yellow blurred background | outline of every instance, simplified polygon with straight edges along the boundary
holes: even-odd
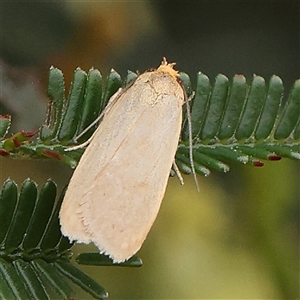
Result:
[[[92,66],[101,70],[104,77],[112,67],[124,77],[127,69],[141,71],[159,65],[162,55],[177,63],[177,69],[187,72],[195,82],[197,71],[202,71],[212,78],[220,72],[230,77],[237,73],[246,74],[250,80],[253,72],[268,78],[274,73],[282,77],[287,92],[299,75],[300,34],[299,23],[299,3],[294,1],[271,2],[267,1],[236,2],[232,1],[127,1],[35,2],[20,2],[1,2],[1,52],[0,69],[1,73],[0,114],[12,113],[14,126],[12,131],[35,129],[44,121],[47,101],[46,94],[47,76],[50,65],[61,68],[65,75],[66,85],[68,90],[74,69],[78,66],[87,71]],[[185,185],[181,186],[176,178],[171,178],[159,215],[146,241],[138,254],[144,264],[140,269],[99,267],[81,267],[109,291],[110,299],[299,299],[299,162],[283,160],[278,162],[266,163],[263,168],[233,165],[229,174],[212,173],[208,178],[199,178],[201,193],[197,193],[192,178],[185,177]],[[17,161],[0,157],[0,174],[1,184],[8,176],[20,183],[28,176],[40,184],[50,177],[58,183],[60,190],[68,181],[72,173],[67,167],[52,161]],[[74,246],[74,254],[95,250],[93,246]],[[79,291],[78,299],[92,299],[89,295]]]

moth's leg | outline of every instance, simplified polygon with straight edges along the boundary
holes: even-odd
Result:
[[[179,180],[181,185],[184,185],[184,181],[180,171],[175,161],[175,158],[174,161],[172,165],[173,169],[175,172]]]
[[[86,141],[78,145],[66,148],[66,149],[63,150],[66,151],[66,152],[75,150],[83,148],[87,146],[91,141],[93,139],[96,132],[97,131],[95,131],[90,138]]]

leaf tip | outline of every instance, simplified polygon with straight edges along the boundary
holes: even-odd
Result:
[[[272,153],[268,155],[268,160],[273,161],[277,161],[281,160],[282,157],[276,154],[276,153]]]
[[[62,155],[59,153],[53,150],[48,149],[44,149],[42,152],[45,156],[58,160],[63,160],[63,155]]]
[[[253,166],[258,167],[263,167],[264,165],[264,163],[260,160],[253,160],[252,162]]]
[[[7,119],[11,120],[11,115],[7,114],[3,115],[0,114],[0,120],[2,118],[3,119]]]
[[[0,149],[0,156],[4,156],[3,157],[10,155],[10,152],[4,149]]]

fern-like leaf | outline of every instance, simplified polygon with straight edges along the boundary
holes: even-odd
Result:
[[[193,145],[193,156],[196,172],[208,176],[210,168],[225,172],[229,171],[228,162],[236,162],[258,166],[263,166],[262,160],[278,160],[282,157],[300,160],[299,130],[300,114],[300,80],[296,81],[291,91],[283,110],[280,109],[283,97],[283,84],[279,76],[272,76],[267,86],[263,77],[255,76],[249,85],[244,76],[236,74],[230,82],[224,75],[217,75],[213,87],[206,75],[199,73],[197,79],[197,86],[191,110]],[[182,131],[182,140],[179,145],[176,157],[180,170],[185,173],[191,173],[188,144],[189,127],[185,124]]]
[[[277,76],[272,76],[267,85],[264,78],[255,75],[249,84],[243,75],[236,75],[230,80],[224,75],[218,75],[213,85],[205,74],[199,73],[196,81],[195,96],[191,104],[191,114],[193,145],[193,156],[196,172],[205,176],[210,175],[210,168],[224,172],[229,172],[229,162],[235,162],[257,166],[263,166],[262,160],[278,160],[284,157],[300,160],[299,140],[300,136],[300,80],[296,81],[282,110],[281,107],[284,89],[281,79]],[[75,70],[72,84],[68,96],[65,98],[65,86],[62,72],[51,66],[49,74],[48,95],[50,100],[46,124],[42,126],[34,142],[29,141],[38,132],[20,132],[6,139],[5,136],[10,125],[10,116],[4,116],[0,117],[0,155],[11,156],[45,157],[59,160],[74,168],[77,164],[84,150],[80,149],[74,151],[64,152],[65,148],[74,144],[74,138],[80,134],[87,126],[93,122],[105,107],[110,97],[121,87],[128,85],[138,76],[134,73],[129,71],[123,82],[116,71],[112,69],[104,83],[101,74],[98,70],[92,69],[87,74],[79,68]],[[182,172],[189,174],[191,170],[188,146],[189,129],[186,120],[186,112],[184,108],[184,119],[181,138],[176,156],[177,165]],[[180,78],[188,95],[192,94],[192,84],[189,77],[186,73],[180,73]],[[96,128],[95,126],[80,137],[78,142],[83,142],[88,139]]]
[[[56,293],[56,298],[66,299],[75,295],[66,278],[71,279],[74,283],[97,299],[107,298],[107,293],[104,288],[70,262],[72,255],[71,248],[73,244],[69,242],[67,238],[62,236],[59,225],[59,210],[64,194],[56,201],[57,185],[51,180],[47,180],[38,193],[37,184],[30,179],[24,180],[19,193],[15,182],[9,179],[4,184],[0,196],[0,299],[51,299],[51,294]],[[81,264],[104,266],[111,265],[117,266],[108,257],[97,253],[83,253],[77,257],[76,261]],[[141,260],[134,256],[132,259],[119,266],[141,266]]]

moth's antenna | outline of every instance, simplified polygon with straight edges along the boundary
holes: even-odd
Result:
[[[85,134],[88,130],[98,123],[101,119],[111,108],[117,100],[121,94],[122,92],[122,88],[118,88],[120,89],[109,99],[108,103],[104,109],[98,117],[82,131],[79,135],[75,137],[74,141],[76,142],[78,139],[79,138]]]
[[[90,124],[77,136],[72,140],[75,142],[91,128],[99,122],[111,108],[117,100],[121,94],[122,93],[122,89],[120,88],[110,99],[107,105],[98,117]],[[73,151],[79,149],[80,149],[86,146],[91,142],[95,135],[96,131],[94,131],[94,132],[90,138],[86,141],[81,144],[67,148],[63,151]]]
[[[192,135],[192,126],[190,108],[189,101],[192,100],[195,94],[194,91],[188,98],[185,89],[183,89],[184,91],[186,102],[185,100],[186,104],[187,117],[189,136],[189,149],[190,163],[193,176],[197,191],[199,192],[200,190],[196,174],[195,169],[193,158],[193,153],[192,142],[193,144]]]
[[[73,142],[77,142],[78,139],[82,136],[90,129],[95,125],[104,117],[117,101],[124,92],[133,84],[135,80],[134,80],[124,88],[119,88],[117,92],[116,93],[112,95],[107,104],[99,116],[90,124],[77,136],[73,139]],[[88,145],[92,139],[93,138],[94,134],[84,143],[82,145],[84,144],[84,146]],[[70,148],[70,150],[65,150],[68,151],[74,150],[80,148],[82,148],[78,146],[80,145],[73,147]]]

